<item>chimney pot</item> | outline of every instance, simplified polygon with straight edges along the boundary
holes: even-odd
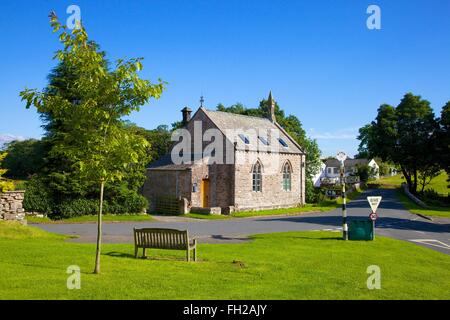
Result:
[[[181,110],[182,114],[182,124],[185,125],[189,122],[191,118],[191,114],[192,110],[190,108],[186,107],[185,107]]]

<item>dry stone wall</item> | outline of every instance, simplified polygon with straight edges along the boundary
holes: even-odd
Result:
[[[7,191],[9,192],[0,193],[0,220],[14,220],[22,222],[26,222],[25,215],[25,211],[23,208],[23,203],[24,195],[25,191]]]

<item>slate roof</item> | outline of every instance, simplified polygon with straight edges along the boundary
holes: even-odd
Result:
[[[357,165],[366,165],[371,161],[367,159],[353,159],[347,158],[344,162],[344,166],[347,167],[353,167]],[[340,167],[340,161],[336,159],[332,158],[333,159],[327,159],[323,161],[325,163],[326,167]]]
[[[266,118],[242,115],[225,112],[209,110],[202,107],[198,111],[203,111],[209,118],[226,137],[232,143],[237,142],[236,146],[236,150],[265,151],[294,154],[305,154],[301,147],[296,143],[282,127]],[[151,163],[147,168],[151,170],[190,170],[196,163],[186,164],[173,164],[170,153]],[[250,143],[246,144],[239,136],[240,133],[245,133]],[[258,137],[258,135],[268,140],[269,146],[265,145]],[[276,139],[281,138],[287,146],[286,148]],[[229,129],[235,129],[231,133]]]
[[[296,154],[304,154],[302,148],[276,123],[271,122],[269,119],[265,118],[237,114],[219,111],[208,110],[201,108],[205,113],[217,127],[232,143],[237,142],[236,148],[239,150],[266,151]],[[247,136],[249,142],[247,145],[239,136],[240,133]],[[269,145],[265,145],[258,137],[259,136],[268,139]],[[285,147],[276,139],[280,138],[286,143],[287,147]],[[235,130],[232,132],[229,130]]]
[[[193,166],[198,165],[198,161],[193,161],[194,157],[194,154],[191,154],[191,158],[192,162],[189,164],[174,164],[171,157],[171,153],[165,155],[157,160],[151,163],[150,164],[147,168],[147,169],[152,170],[176,170],[174,171],[190,170]]]

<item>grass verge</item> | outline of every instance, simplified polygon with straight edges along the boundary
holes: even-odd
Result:
[[[32,223],[36,224],[43,223],[49,224],[68,223],[97,223],[98,215],[87,215],[85,216],[81,216],[64,219],[58,220],[53,220],[47,217],[42,218],[33,216],[28,216],[27,219],[28,223]],[[102,216],[103,222],[147,222],[154,221],[154,218],[150,215],[143,214],[113,215],[108,214]]]
[[[303,213],[322,212],[326,212],[338,208],[342,205],[342,198],[338,198],[333,200],[324,200],[319,203],[315,204],[307,204],[301,207],[287,208],[275,209],[252,211],[243,211],[235,212],[228,216],[222,215],[216,215],[196,213],[191,213],[184,216],[198,219],[204,219],[217,220],[222,219],[241,218],[256,217],[261,216],[284,215],[295,215]],[[363,189],[358,189],[354,191],[347,194],[347,200],[348,202],[358,197],[362,193]]]
[[[401,189],[397,189],[397,196],[406,209],[413,213],[428,216],[434,216],[441,217],[450,218],[450,208],[448,207],[436,207],[430,206],[426,209],[418,205],[412,201],[403,193]]]
[[[183,262],[184,253],[170,250],[149,250],[150,260],[133,259],[133,245],[117,244],[104,244],[102,254],[102,272],[99,276],[91,273],[94,267],[95,245],[65,242],[61,236],[49,234],[32,227],[18,227],[0,222],[0,268],[2,272],[0,279],[0,299],[247,299],[450,299],[450,256],[406,242],[378,236],[374,241],[342,241],[336,232],[295,232],[259,235],[253,237],[253,241],[241,244],[199,244],[199,262]],[[67,267],[75,264],[81,268],[81,290],[67,290]],[[381,290],[369,290],[366,284],[368,276],[367,267],[375,264],[381,268]]]

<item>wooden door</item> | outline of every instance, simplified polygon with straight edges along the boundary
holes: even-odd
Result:
[[[205,207],[209,207],[209,180],[207,179],[203,179],[201,185],[201,191],[202,207],[207,208]]]

